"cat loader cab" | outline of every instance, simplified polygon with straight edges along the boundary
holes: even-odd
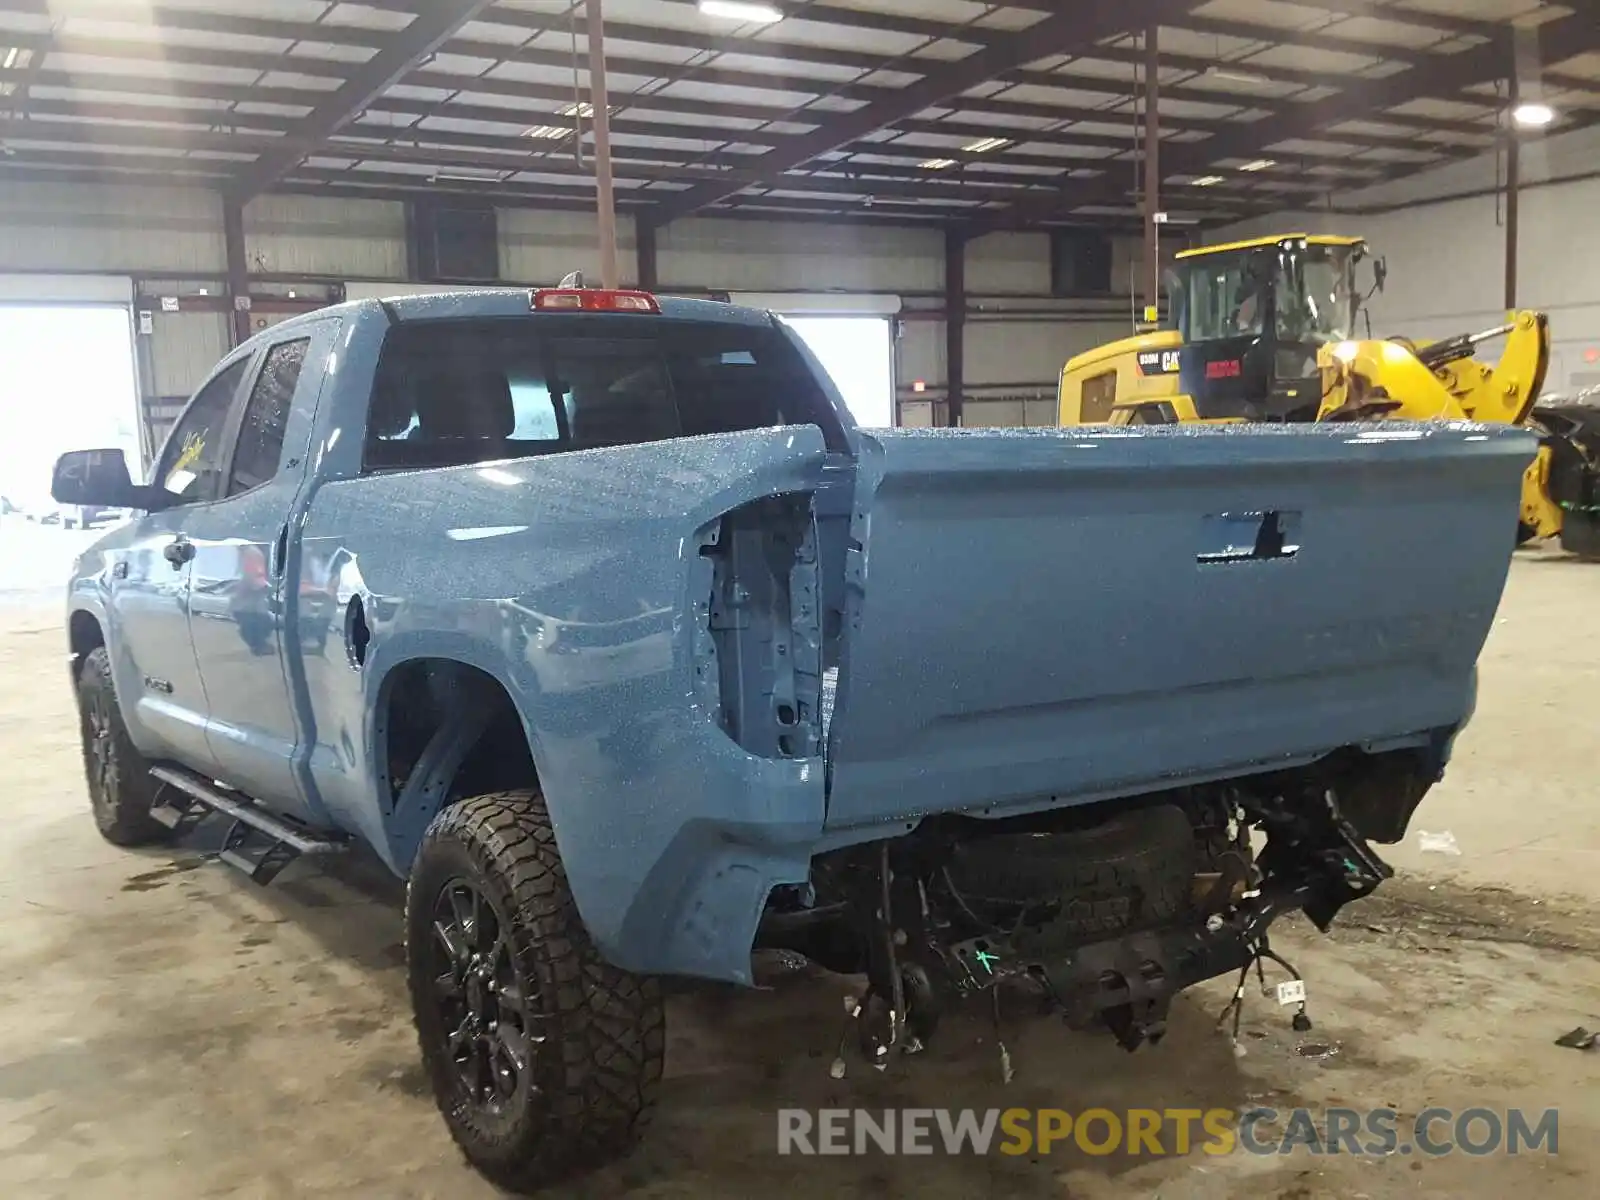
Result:
[[[1071,359],[1064,368],[1059,395],[1061,425],[1191,422],[1315,420],[1323,395],[1317,354],[1324,346],[1353,339],[1364,295],[1382,286],[1385,276],[1383,260],[1371,260],[1371,283],[1362,291],[1370,252],[1365,239],[1296,233],[1180,252],[1167,276],[1169,328],[1112,343]]]

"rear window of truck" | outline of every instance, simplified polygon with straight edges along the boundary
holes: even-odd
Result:
[[[844,448],[843,429],[811,369],[777,327],[690,322],[609,314],[601,317],[500,318],[395,324],[387,333],[376,376],[363,451],[367,471],[430,468],[798,424],[817,424],[832,448]]]

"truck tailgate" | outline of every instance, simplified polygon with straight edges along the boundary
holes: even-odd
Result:
[[[1501,427],[1394,424],[1103,430],[894,431],[864,437],[847,573],[847,633],[828,735],[830,828],[838,829],[953,809],[981,810],[1057,798],[1127,793],[1457,726],[1471,711],[1474,666],[1503,589],[1515,538],[1520,480],[1536,446],[1531,435]]]

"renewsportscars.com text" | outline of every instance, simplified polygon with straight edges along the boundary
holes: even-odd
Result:
[[[1393,1109],[1144,1109],[1117,1111],[1097,1107],[1077,1112],[1061,1109],[865,1109],[779,1110],[777,1149],[781,1155],[987,1155],[1045,1155],[1070,1149],[1089,1155],[1180,1156],[1196,1151],[1217,1156],[1241,1152],[1258,1155],[1333,1154],[1364,1156],[1467,1154],[1473,1156],[1559,1153],[1559,1112],[1554,1110],[1468,1108],[1460,1111],[1436,1106],[1409,1117]]]

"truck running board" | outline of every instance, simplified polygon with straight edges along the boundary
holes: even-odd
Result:
[[[155,766],[149,773],[164,785],[150,815],[155,820],[181,834],[186,833],[212,812],[232,819],[218,858],[244,872],[252,881],[265,885],[271,882],[281,870],[301,855],[322,856],[345,852],[347,843],[320,836],[311,830],[290,823],[241,798],[233,797],[199,776],[177,767]]]

